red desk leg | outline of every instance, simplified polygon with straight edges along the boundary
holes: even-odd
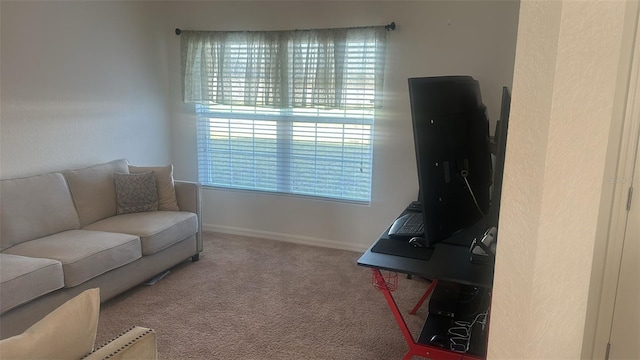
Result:
[[[431,284],[427,289],[413,309],[410,312],[411,315],[415,315],[419,308],[421,307],[424,302],[431,294],[434,290],[439,280],[435,279],[434,279]]]
[[[413,338],[399,309],[395,300],[392,296],[388,285],[381,273],[379,269],[372,268],[373,275],[375,279],[376,283],[376,287],[383,293],[392,312],[395,318],[406,341],[410,346],[414,342]]]
[[[444,360],[460,360],[465,358],[464,354],[453,352],[443,349],[415,342],[411,333],[408,328],[406,323],[391,293],[391,286],[386,282],[379,269],[371,268],[375,282],[374,286],[382,292],[398,324],[408,346],[409,350],[402,360],[410,360],[413,356],[417,356],[431,359]],[[467,356],[466,359],[472,359],[472,357]],[[426,299],[426,296],[422,296]]]

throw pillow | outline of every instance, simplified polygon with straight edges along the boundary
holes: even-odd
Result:
[[[158,197],[155,177],[152,171],[138,174],[114,173],[116,193],[117,215],[137,212],[158,211]]]
[[[21,334],[0,341],[0,353],[3,359],[25,360],[30,359],[79,359],[88,352],[92,351],[96,337],[100,304],[99,287],[85,291],[68,301],[59,307]]]
[[[174,185],[173,170],[173,165],[171,164],[166,166],[150,167],[142,167],[129,165],[129,173],[136,173],[153,172],[156,178],[158,191],[158,210],[165,211],[178,211],[180,210],[177,203],[177,199]]]

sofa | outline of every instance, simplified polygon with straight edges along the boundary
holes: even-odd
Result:
[[[173,180],[173,165],[150,167],[132,166],[125,158],[83,168],[43,174],[22,178],[0,180],[0,340],[18,334],[73,297],[90,288],[99,288],[101,303],[164,272],[168,269],[186,260],[197,261],[202,250],[202,237],[200,187],[198,183]]]
[[[132,327],[99,346],[95,347],[100,307],[100,292],[98,288],[86,290],[54,310],[22,333],[6,339],[0,340],[0,358],[7,360],[22,360],[45,359],[70,360],[115,360],[119,359],[144,360],[157,360],[157,342],[155,330],[137,326]]]

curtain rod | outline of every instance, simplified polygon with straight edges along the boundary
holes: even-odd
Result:
[[[395,22],[392,22],[384,26],[387,31],[394,30],[396,29],[396,25]],[[175,30],[175,34],[178,35],[180,35],[181,34],[183,30],[179,29],[181,28],[176,28]]]

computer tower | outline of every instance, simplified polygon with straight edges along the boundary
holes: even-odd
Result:
[[[462,286],[461,284],[451,282],[439,281],[429,301],[429,314],[449,317],[454,318],[456,315],[456,311],[460,297]]]

